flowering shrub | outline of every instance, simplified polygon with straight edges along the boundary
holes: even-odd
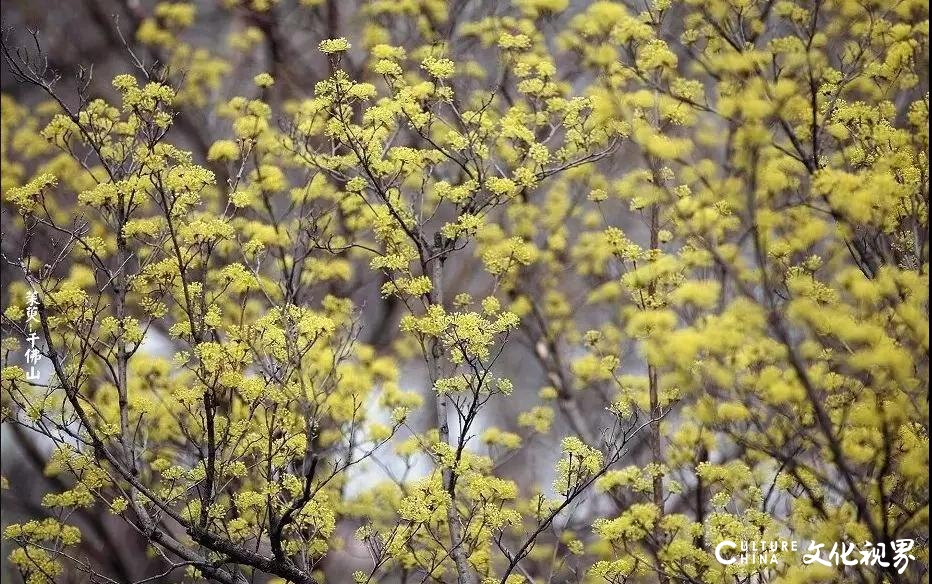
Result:
[[[31,41],[23,50],[3,40],[8,75],[41,104],[2,97],[3,261],[3,424],[52,448],[43,470],[56,480],[33,517],[6,525],[10,566],[28,583],[131,580],[93,556],[88,518],[115,515],[143,540],[152,559],[144,578],[224,582],[453,582],[464,584],[563,582],[928,581],[928,3],[920,2],[714,0],[447,2],[424,0],[362,3],[358,19],[340,18],[337,2],[227,1],[205,22],[198,3],[164,2],[144,8],[121,51],[129,64],[106,88],[66,88]],[[915,541],[911,564],[804,565],[785,552],[777,564],[721,563],[712,551],[721,540]],[[348,26],[337,39],[287,28],[327,14]],[[210,43],[199,31],[231,22],[228,43]],[[268,71],[244,66],[269,49]],[[29,335],[40,352],[20,357]]]

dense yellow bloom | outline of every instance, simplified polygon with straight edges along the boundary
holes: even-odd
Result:
[[[134,5],[126,47],[131,66],[73,96],[51,77],[21,69],[23,91],[1,97],[4,298],[0,412],[4,424],[52,440],[39,500],[46,515],[8,524],[9,562],[31,584],[65,580],[97,565],[99,512],[131,525],[153,559],[188,567],[184,581],[367,582],[406,580],[470,584],[538,582],[920,582],[928,578],[928,76],[928,4],[921,2],[694,0],[610,1],[516,0],[512,2],[227,0],[209,9],[189,1]],[[719,563],[716,543],[763,539],[854,543],[914,540],[909,566],[832,565],[803,570],[796,555],[779,553],[778,566]],[[1,482],[20,493],[25,482],[14,474]]]

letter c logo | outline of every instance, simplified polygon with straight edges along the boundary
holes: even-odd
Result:
[[[718,562],[722,564],[727,565],[733,564],[736,560],[735,558],[727,559],[722,556],[722,550],[725,548],[737,548],[737,544],[735,542],[728,540],[724,540],[716,546],[715,551],[715,556]]]

